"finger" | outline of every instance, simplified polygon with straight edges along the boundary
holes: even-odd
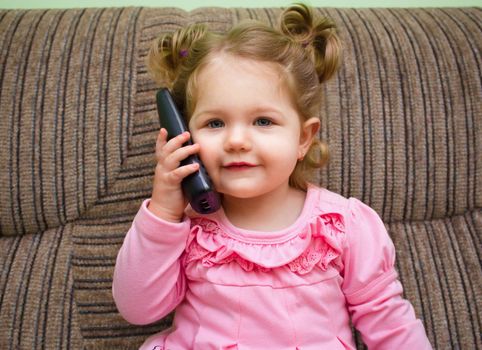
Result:
[[[167,142],[167,130],[163,128],[161,128],[157,136],[156,143],[156,156],[159,158],[161,154],[161,151],[164,146]]]
[[[163,150],[165,154],[169,154],[182,147],[182,145],[189,141],[190,137],[190,133],[189,132],[185,132],[167,141],[167,142],[163,148]]]
[[[156,142],[160,144],[165,144],[167,141],[167,130],[165,128],[161,128],[158,133]]]
[[[173,168],[177,168],[181,162],[182,161],[190,156],[195,154],[199,152],[200,148],[201,147],[197,144],[193,144],[195,145],[190,145],[182,147],[176,150],[168,156],[165,158],[164,162],[166,166]]]
[[[179,167],[174,170],[168,174],[169,179],[171,183],[177,184],[181,183],[184,178],[191,174],[199,170],[199,164],[197,163],[193,163],[191,164]]]

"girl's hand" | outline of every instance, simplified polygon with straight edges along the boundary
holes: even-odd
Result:
[[[183,194],[181,185],[182,180],[187,176],[199,170],[199,164],[191,164],[183,166],[179,166],[181,161],[191,155],[199,152],[199,145],[195,145],[181,146],[189,140],[190,136],[188,131],[168,141],[167,140],[167,130],[161,127],[156,143],[156,154],[157,164],[155,170],[151,200],[148,208],[153,213],[162,219],[173,222],[181,222],[186,207],[188,203]]]

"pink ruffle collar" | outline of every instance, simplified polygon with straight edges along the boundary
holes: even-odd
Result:
[[[305,208],[296,222],[287,229],[272,233],[241,230],[231,225],[223,213],[214,217],[195,217],[191,219],[191,230],[188,240],[183,260],[185,266],[197,262],[206,267],[236,262],[246,271],[258,270],[263,271],[286,266],[294,273],[305,274],[318,267],[325,271],[330,263],[339,265],[345,237],[345,228],[343,216],[338,213],[323,213],[316,204],[317,199],[311,198],[316,190],[309,188]]]

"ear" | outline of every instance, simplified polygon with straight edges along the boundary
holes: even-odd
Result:
[[[305,156],[309,149],[311,145],[313,140],[319,132],[320,126],[320,119],[313,117],[303,122],[301,126],[301,130],[299,148],[299,158],[301,159]]]

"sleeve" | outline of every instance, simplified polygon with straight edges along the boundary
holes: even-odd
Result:
[[[347,240],[344,252],[343,289],[353,324],[360,332],[363,340],[369,349],[415,349],[419,350],[432,349],[425,332],[422,322],[416,318],[414,310],[410,302],[402,298],[403,289],[394,267],[395,259],[395,249],[382,221],[375,211],[358,200],[350,198],[347,219]]]
[[[114,273],[112,291],[117,308],[123,317],[129,322],[135,324],[147,324],[157,321],[171,312],[181,301],[184,297],[186,288],[185,278],[180,261],[180,257],[185,248],[190,229],[190,220],[186,219],[180,223],[173,223],[162,220],[150,212],[147,208],[149,200],[144,201],[131,226],[118,253]]]

